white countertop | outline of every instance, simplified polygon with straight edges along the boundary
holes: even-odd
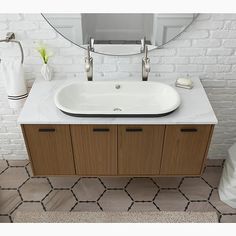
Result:
[[[63,113],[54,105],[54,95],[58,88],[65,84],[71,83],[73,81],[77,81],[77,79],[69,79],[63,80],[61,79],[49,81],[45,81],[41,79],[36,80],[32,88],[18,119],[18,124],[217,124],[217,119],[212,108],[204,89],[199,79],[194,77],[194,88],[190,90],[181,88],[176,88],[180,95],[181,99],[181,105],[177,110],[167,116],[151,118],[99,118],[73,117]],[[163,82],[174,87],[175,79],[162,79],[158,82]]]

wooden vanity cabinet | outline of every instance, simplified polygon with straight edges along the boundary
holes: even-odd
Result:
[[[166,128],[164,140],[163,154],[162,157],[161,170],[160,175],[201,175],[203,168],[205,158],[207,155],[208,149],[210,142],[214,126],[210,125],[167,125]]]
[[[33,171],[34,175],[75,175],[75,172],[73,156],[69,126],[67,125],[22,125],[22,129],[24,136],[29,156],[30,156]]]
[[[158,175],[160,171],[161,158],[162,152],[163,141],[165,126],[151,125],[138,125],[134,126],[120,125],[118,127],[118,175],[131,175],[135,176],[144,175]]]
[[[210,143],[214,125],[22,125],[22,129],[24,134],[26,144],[31,161],[34,175],[69,175],[92,176],[166,176],[184,175],[188,176],[201,175],[204,165],[204,161],[207,155],[208,149]]]
[[[71,125],[70,127],[74,154],[74,158],[76,170],[76,174],[81,175],[90,175],[94,176],[99,175],[111,175],[117,175],[117,125]]]

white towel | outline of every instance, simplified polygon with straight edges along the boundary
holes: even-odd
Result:
[[[9,103],[10,107],[14,109],[18,109],[22,107],[28,95],[27,89],[24,77],[24,74],[23,67],[20,60],[16,60],[6,61],[1,60],[0,67],[0,78],[4,80],[5,85]]]

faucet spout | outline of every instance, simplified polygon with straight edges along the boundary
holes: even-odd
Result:
[[[142,79],[143,81],[147,81],[148,80],[148,76],[151,69],[150,66],[150,59],[148,57],[148,47],[149,46],[145,45],[145,55],[143,59],[142,60]]]
[[[85,59],[85,70],[87,74],[87,79],[88,81],[92,81],[93,79],[93,59],[90,54],[90,48],[88,45],[87,52],[88,53],[86,58]]]
[[[145,37],[141,39],[141,45],[140,52],[143,53],[145,52],[146,41],[146,37]]]
[[[94,38],[90,37],[89,43],[90,51],[94,52],[94,42],[95,42]]]

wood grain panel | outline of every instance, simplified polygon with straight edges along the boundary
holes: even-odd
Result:
[[[162,150],[164,134],[165,126],[151,125],[141,125],[135,126],[120,125],[118,128],[119,135],[118,138],[119,147],[118,152],[118,171],[119,175],[157,175],[159,174],[161,159]]]
[[[77,175],[93,175],[91,176],[99,175],[103,176],[110,175],[117,175],[117,125],[71,125],[70,127],[71,131],[75,162],[76,170]]]
[[[34,175],[74,175],[75,173],[74,162],[73,157],[71,140],[69,126],[67,125],[23,125],[22,127],[23,129],[28,152],[30,157],[33,168]]]
[[[210,141],[212,130],[212,125],[167,125],[166,128],[165,134],[163,154],[161,168],[161,175],[200,175],[202,171],[204,160],[207,153],[208,148]]]

